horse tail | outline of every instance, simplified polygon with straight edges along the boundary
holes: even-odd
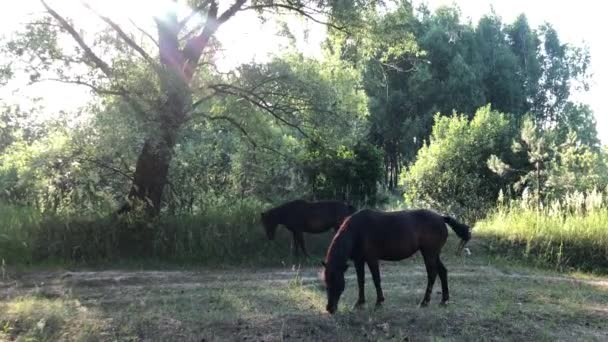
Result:
[[[444,220],[454,231],[458,237],[462,240],[457,249],[457,253],[460,253],[463,249],[465,245],[471,238],[470,226],[457,221],[456,219],[450,216],[443,216]]]

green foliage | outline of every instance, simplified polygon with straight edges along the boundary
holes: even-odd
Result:
[[[382,152],[371,144],[359,143],[351,150],[341,146],[337,151],[317,150],[310,151],[304,162],[305,173],[312,186],[312,194],[315,198],[330,199],[343,199],[352,203],[374,205],[377,201],[377,186],[382,177]]]
[[[595,189],[604,189],[608,184],[608,165],[601,160],[602,155],[586,145],[582,144],[578,139],[576,133],[571,132],[568,136],[566,141],[561,144],[557,147],[556,156],[549,167],[549,173],[546,185],[550,193],[550,197],[554,199],[563,198],[566,194],[576,192],[586,192]]]
[[[217,87],[223,94],[202,106],[200,115],[194,114],[192,121],[184,128],[184,133],[179,140],[172,163],[170,192],[167,196],[171,212],[187,211],[196,212],[215,196],[262,199],[275,203],[296,197],[307,197],[312,189],[305,175],[307,166],[303,164],[308,146],[315,145],[328,150],[335,150],[342,146],[352,146],[353,142],[361,139],[365,126],[365,119],[367,114],[365,93],[358,89],[359,75],[353,68],[340,61],[327,60],[322,62],[305,58],[299,55],[287,55],[266,64],[252,64],[241,66],[239,75],[225,80],[227,84]],[[242,99],[241,95],[265,99],[257,105]],[[271,106],[271,113],[260,106]]]
[[[550,129],[540,130],[529,117],[523,122],[519,139],[514,141],[512,147],[513,154],[524,155],[528,163],[523,166],[513,167],[493,154],[487,162],[489,168],[500,176],[516,175],[520,178],[509,183],[509,187],[516,193],[520,193],[527,188],[533,192],[538,206],[546,199],[552,200],[561,198],[567,194],[575,191],[586,192],[595,189],[603,189],[608,183],[608,165],[602,161],[602,155],[595,147],[584,144],[579,140],[575,131],[569,131],[566,137],[562,138],[560,129]]]
[[[510,131],[508,121],[504,114],[491,110],[490,105],[477,110],[474,118],[470,122],[465,115],[456,115],[449,117],[435,116],[436,121],[429,143],[421,148],[414,163],[401,174],[401,183],[405,188],[405,199],[410,203],[427,206],[448,212],[456,212],[470,218],[478,217],[492,206],[501,187],[501,179],[490,171],[482,161],[487,160],[494,151],[504,150],[510,140]]]
[[[136,136],[135,132],[112,127],[122,121],[109,106],[103,113],[96,117],[96,121],[82,127],[70,127],[61,121],[47,123],[44,134],[35,139],[17,138],[0,156],[0,184],[4,190],[0,195],[2,202],[22,205],[30,205],[44,212],[76,212],[80,213],[108,212],[117,206],[126,190],[125,180],[129,179],[129,169],[120,170],[130,157],[134,159],[135,150],[128,151],[128,147]]]
[[[568,127],[592,127],[584,110],[569,102],[571,88],[587,89],[589,54],[587,50],[561,43],[555,30],[548,24],[536,29],[530,27],[525,16],[521,15],[512,24],[504,24],[501,18],[493,12],[483,17],[476,24],[464,22],[457,6],[440,7],[433,14],[424,5],[414,10],[410,2],[401,2],[395,8],[384,13],[367,13],[369,30],[350,35],[334,34],[328,45],[329,51],[361,68],[369,101],[371,131],[370,141],[384,150],[387,187],[396,187],[396,176],[402,168],[414,160],[416,153],[431,133],[434,113],[449,115],[453,110],[471,117],[478,108],[489,102],[495,110],[510,114],[513,127],[519,127],[525,114],[532,113],[539,123],[553,125],[569,122]],[[594,130],[585,130],[586,134],[578,134],[588,141],[596,143]]]
[[[608,208],[605,194],[595,191],[586,193],[574,192],[552,201],[539,211],[533,198],[528,196],[520,200],[503,203],[487,218],[476,224],[474,234],[491,239],[489,247],[493,252],[522,257],[531,262],[563,269],[571,268],[596,271],[608,271],[608,231],[605,225],[608,220]]]
[[[33,237],[31,232],[39,226],[43,220],[43,216],[39,211],[32,207],[14,206],[10,205],[0,204],[0,239],[0,261],[11,262],[19,262],[24,264],[32,262],[35,247],[33,243]]]
[[[575,133],[579,142],[595,151],[599,151],[600,142],[597,136],[596,121],[593,113],[589,106],[584,104],[577,104],[570,102],[568,102],[559,114],[556,130],[557,137],[555,138],[559,141],[567,141],[567,135],[571,132]]]

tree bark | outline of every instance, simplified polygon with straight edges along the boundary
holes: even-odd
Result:
[[[133,183],[129,195],[130,200],[143,200],[145,205],[147,213],[153,216],[159,214],[161,207],[163,190],[168,181],[168,173],[173,154],[173,148],[175,144],[175,139],[170,137],[175,137],[175,132],[164,132],[161,137],[149,137],[145,142],[136,163]]]

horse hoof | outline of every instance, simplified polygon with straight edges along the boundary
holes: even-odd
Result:
[[[357,302],[354,306],[355,309],[363,309],[365,302]]]
[[[422,307],[427,307],[429,302],[427,301],[422,301],[419,305],[419,307],[424,308]]]
[[[446,301],[441,301],[440,304],[442,306],[448,306],[449,304],[449,300],[444,300]]]

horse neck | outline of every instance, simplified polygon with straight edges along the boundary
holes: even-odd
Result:
[[[351,229],[341,229],[332,242],[329,249],[327,257],[327,263],[334,265],[338,265],[340,266],[346,264],[351,254],[353,246],[354,235]]]
[[[268,213],[270,219],[272,223],[276,225],[280,224],[283,216],[284,210],[286,208],[280,207],[276,207],[276,208],[269,210]]]

